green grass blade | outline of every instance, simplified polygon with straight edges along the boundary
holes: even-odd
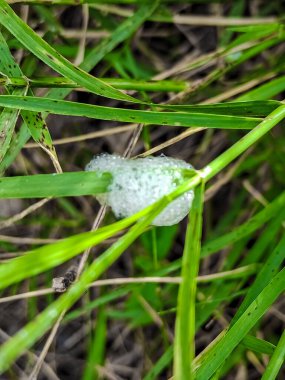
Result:
[[[160,374],[163,370],[165,368],[171,363],[173,355],[173,348],[170,346],[159,359],[156,363],[151,369],[145,376],[143,379],[144,380],[156,380]]]
[[[177,111],[181,111],[197,113],[221,114],[225,115],[229,115],[258,117],[262,117],[266,116],[272,112],[282,104],[282,102],[271,100],[266,100],[262,101],[244,101],[238,102],[218,103],[211,105],[181,105],[165,106],[165,108],[171,109]]]
[[[68,322],[78,318],[101,306],[105,305],[109,303],[114,300],[116,300],[125,296],[130,292],[131,288],[126,286],[117,289],[113,289],[111,293],[107,293],[99,297],[94,300],[87,303],[81,308],[78,308],[75,310],[70,311],[64,318],[64,322]]]
[[[152,14],[155,10],[159,4],[160,0],[150,1],[148,0],[143,2],[139,1],[136,5],[140,5],[140,9],[131,16],[119,25],[112,34],[108,37],[102,40],[94,50],[86,57],[85,66],[87,66],[86,70],[97,65],[101,60],[117,46],[128,38],[139,29],[139,28]]]
[[[38,340],[54,323],[62,312],[72,306],[86,290],[89,284],[99,277],[103,273],[117,260],[126,249],[145,229],[151,222],[163,209],[169,202],[166,197],[158,202],[152,212],[141,220],[122,237],[108,249],[85,270],[78,281],[63,295],[54,302],[40,314],[36,319],[29,323],[0,348],[0,373],[2,373],[12,364],[14,360],[22,354]]]
[[[79,253],[93,245],[95,245],[112,236],[118,232],[128,227],[141,218],[145,218],[149,213],[157,215],[161,209],[162,209],[173,200],[186,191],[182,185],[167,196],[162,199],[131,216],[115,223],[92,232],[88,232],[70,237],[62,240],[56,243],[44,246],[30,252],[24,255],[11,260],[0,266],[0,290],[26,278],[33,276],[50,268],[57,266],[73,257]],[[32,261],[35,265],[31,266]]]
[[[110,173],[92,172],[69,172],[71,173],[49,174],[43,174],[27,176],[4,177],[0,179],[0,198],[34,198],[57,197],[71,196],[88,195],[93,195],[106,192],[112,181],[112,177]]]
[[[2,176],[6,170],[12,163],[15,159],[21,150],[24,145],[30,137],[31,135],[29,130],[25,123],[23,123],[18,133],[15,133],[14,137],[10,143],[9,148],[6,153],[4,157],[0,161],[0,176]]]
[[[98,372],[96,368],[97,365],[102,365],[104,361],[105,350],[107,337],[107,316],[105,311],[102,307],[98,311],[96,319],[95,332],[93,339],[91,339],[90,346],[88,351],[88,355],[85,368],[83,373],[82,380],[94,380],[98,379]]]
[[[91,105],[60,100],[54,100],[45,98],[31,97],[25,97],[2,95],[0,98],[0,106],[11,108],[22,109],[38,112],[44,110],[49,113],[64,115],[79,116],[105,120],[136,123],[153,124],[189,127],[228,128],[226,129],[250,129],[256,126],[263,119],[257,118],[232,116],[226,115],[220,115],[178,112],[166,112],[144,111],[128,109]]]
[[[15,109],[3,109],[0,116],[0,163],[9,148],[12,138],[14,131],[15,125],[19,114],[19,110]],[[2,75],[14,75],[21,76],[21,74],[18,70],[18,68],[11,56],[9,49],[4,38],[0,31],[0,71]],[[24,88],[20,88],[16,89],[12,88],[10,93],[13,95],[26,95],[26,85]]]
[[[202,176],[207,180],[213,177],[224,168],[231,162],[238,157],[261,138],[269,132],[273,128],[284,119],[285,115],[285,106],[283,105],[276,109],[265,118],[258,126],[258,127],[249,132],[247,135],[242,137],[238,142],[233,145],[218,157],[216,159],[212,160],[210,164],[201,171]]]
[[[16,122],[18,118],[19,112],[19,110],[15,109],[9,109],[5,108],[7,109],[3,109],[0,115],[0,134],[1,138],[0,139],[0,162],[2,161],[10,146]],[[22,90],[17,89],[13,91],[13,94],[17,94],[21,95],[23,94],[23,90]]]
[[[22,110],[21,115],[33,138],[54,160],[54,162],[57,162],[57,157],[48,128],[40,113],[36,113]],[[23,79],[26,83],[22,89],[13,89],[11,93],[13,95],[26,95],[28,84],[20,68],[17,64],[14,59],[2,34],[0,32],[0,49],[1,53],[0,58],[0,72],[8,76],[14,75]],[[7,132],[8,140],[10,142],[18,114],[18,110],[12,110],[14,115],[9,115],[12,117],[8,121],[11,126]],[[11,110],[8,109],[4,109],[2,113],[10,114],[11,114]],[[0,156],[4,157],[5,156],[8,146]],[[32,91],[29,89],[27,94],[33,95]],[[9,94],[10,87],[8,87],[8,92]]]
[[[272,380],[276,379],[279,371],[281,367],[284,363],[285,357],[285,330],[284,330],[277,345],[271,358],[268,365],[267,366],[261,380]]]
[[[269,256],[259,272],[253,284],[248,291],[246,296],[232,321],[232,325],[234,323],[261,291],[270,281],[273,275],[277,273],[280,266],[285,258],[285,236],[284,234],[279,243]]]
[[[117,90],[79,68],[75,66],[62,56],[56,50],[40,37],[26,24],[21,20],[6,2],[5,0],[0,0],[0,23],[6,28],[30,51],[46,64],[65,77],[94,93],[105,97],[133,102],[139,102],[139,101]]]
[[[195,194],[189,216],[190,220],[188,224],[183,255],[181,273],[182,281],[180,285],[178,295],[177,310],[175,328],[174,357],[174,378],[182,380],[189,380],[194,378],[193,373],[192,364],[195,354],[195,317],[196,295],[197,278],[199,267],[200,252],[201,246],[202,222],[202,217],[204,193],[204,185],[203,183],[195,189]]]
[[[244,346],[248,349],[255,352],[270,355],[272,355],[274,351],[275,347],[272,343],[266,341],[261,339],[259,339],[251,335],[248,335],[243,339],[242,344]]]
[[[95,246],[107,238],[112,236],[117,232],[128,226],[123,224],[115,224],[107,228],[103,228],[96,231],[76,235],[62,240],[56,243],[44,246],[29,252],[25,255],[11,260],[0,266],[0,289],[2,289],[25,279],[36,275],[49,269],[59,265],[75,256],[91,246]]]
[[[231,328],[227,331],[224,334],[214,347],[207,352],[203,359],[203,362],[199,363],[196,372],[196,376],[197,380],[205,380],[210,379],[217,369],[222,365],[224,361],[231,353],[234,349],[254,326],[267,310],[274,302],[277,298],[285,289],[285,268],[274,276],[270,282],[250,305]]]
[[[283,77],[276,78],[271,80],[267,83],[261,85],[248,92],[237,98],[237,101],[241,101],[262,100],[270,99],[272,98],[285,90],[285,76],[281,76]]]
[[[248,220],[247,221],[230,232],[205,244],[202,248],[201,256],[205,257],[214,253],[225,247],[230,245],[236,242],[245,237],[251,235],[255,231],[261,227],[269,220],[278,214],[284,206],[285,202],[285,193],[283,193],[279,196],[269,204],[261,211]]]
[[[115,88],[123,90],[146,91],[174,92],[182,91],[186,89],[187,85],[186,81],[159,80],[153,80],[149,81],[137,80],[129,78],[128,79],[118,78],[103,78],[99,79]],[[30,87],[39,88],[80,88],[77,84],[65,78],[61,77],[42,77],[40,78],[29,78],[28,81]],[[6,86],[21,87],[25,86],[27,84],[27,80],[23,78],[16,77],[0,78],[0,85]]]

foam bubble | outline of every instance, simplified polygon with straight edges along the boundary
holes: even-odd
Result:
[[[170,193],[176,188],[178,183],[183,180],[183,176],[180,170],[174,169],[194,169],[191,165],[181,160],[170,158],[165,156],[130,159],[123,158],[117,155],[102,154],[93,158],[86,168],[87,171],[95,171],[110,172],[113,177],[113,181],[109,188],[109,192],[95,196],[102,205],[109,205],[117,218],[122,218],[130,216],[159,200],[161,197]],[[182,220],[188,213],[192,203],[194,191],[190,190],[169,204],[154,220],[152,224],[158,226],[167,226],[176,224]]]

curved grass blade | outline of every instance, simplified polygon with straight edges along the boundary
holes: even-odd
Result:
[[[98,95],[119,100],[140,103],[140,101],[117,90],[89,74],[85,71],[75,66],[66,59],[51,46],[39,36],[26,24],[21,20],[6,2],[5,0],[0,0],[0,23],[14,35],[24,46],[41,60],[53,69],[65,77],[72,80],[79,85]]]
[[[219,115],[179,112],[166,112],[144,111],[128,109],[99,106],[60,100],[47,99],[45,98],[2,95],[0,98],[0,106],[11,108],[22,109],[38,112],[44,109],[46,112],[55,114],[86,117],[104,120],[108,120],[124,122],[151,124],[167,125],[189,127],[225,128],[228,129],[250,129],[256,126],[262,119],[258,118],[232,116],[226,115]]]

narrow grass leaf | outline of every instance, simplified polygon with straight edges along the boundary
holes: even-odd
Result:
[[[81,308],[78,308],[69,312],[64,318],[64,322],[68,322],[78,318],[101,306],[105,305],[113,301],[123,297],[127,295],[130,291],[131,287],[126,286],[116,289],[112,289],[112,292],[104,294],[105,295],[100,296],[94,300],[87,303]]]
[[[240,101],[263,100],[270,99],[272,98],[285,90],[285,76],[281,76],[281,77],[270,80],[268,83],[263,84],[252,90],[247,92],[247,93],[242,95],[237,98],[237,101],[242,102]]]
[[[174,357],[174,377],[181,380],[189,380],[194,378],[192,370],[192,364],[195,354],[195,315],[197,278],[199,267],[202,227],[202,216],[204,193],[204,183],[202,182],[195,190],[193,203],[190,212],[187,230],[182,261],[181,278],[182,278],[178,294],[177,310],[175,328]]]
[[[0,106],[4,107],[28,110],[38,112],[44,110],[49,113],[73,116],[79,116],[105,120],[136,123],[151,124],[167,125],[187,127],[198,127],[236,129],[251,129],[256,126],[262,119],[258,118],[221,115],[179,112],[166,112],[144,111],[84,104],[67,101],[25,96],[27,97],[3,95],[0,98]]]
[[[272,100],[265,100],[263,101],[242,101],[236,102],[218,103],[211,105],[202,105],[198,104],[192,105],[166,105],[165,108],[174,110],[175,111],[181,111],[197,113],[201,113],[229,115],[258,117],[262,117],[266,116],[272,112],[283,103],[278,101]]]
[[[275,347],[276,346],[269,342],[262,339],[256,338],[257,337],[251,335],[247,335],[243,340],[241,343],[244,346],[249,350],[259,353],[270,355],[272,355],[274,351]]]
[[[19,110],[15,109],[3,109],[0,116],[0,163],[9,148],[12,138],[14,131],[15,125],[19,114]],[[14,75],[21,76],[17,69],[15,62],[11,57],[9,49],[3,36],[0,31],[0,70],[1,74],[6,76],[10,75]],[[25,95],[27,90],[25,85],[23,88],[19,88],[11,89],[11,95]]]
[[[88,355],[85,368],[83,373],[82,380],[94,380],[98,379],[99,374],[96,367],[100,364],[102,366],[104,362],[105,351],[107,338],[107,316],[105,311],[102,306],[98,311],[96,317],[96,321],[93,338],[91,339],[88,351]]]
[[[277,198],[270,203],[261,211],[252,217],[244,223],[236,228],[232,231],[228,233],[205,244],[202,248],[201,256],[205,257],[214,253],[220,250],[225,247],[230,245],[240,240],[245,237],[251,235],[255,231],[260,228],[269,220],[278,214],[285,204],[285,193],[281,193]]]
[[[117,89],[140,91],[149,91],[172,92],[178,92],[186,89],[187,85],[187,81],[161,80],[153,80],[147,81],[128,78],[127,79],[121,78],[103,78],[99,79]],[[66,88],[75,89],[80,87],[76,83],[69,80],[63,77],[41,77],[39,78],[29,78],[28,81],[30,87],[35,88]],[[7,86],[22,87],[27,84],[27,80],[23,78],[16,77],[0,78],[0,85]]]
[[[240,306],[231,323],[234,324],[235,322],[257,296],[265,286],[269,283],[272,276],[276,274],[280,266],[285,258],[285,235],[283,235],[279,243],[269,256],[258,273],[258,274],[254,282],[251,286],[245,298]]]
[[[71,173],[48,174],[42,174],[27,176],[4,177],[0,179],[0,198],[34,198],[57,197],[89,195],[93,195],[106,192],[112,181],[112,177],[110,173],[94,172],[69,172]]]
[[[171,345],[163,354],[151,369],[144,377],[143,380],[156,380],[163,370],[168,367],[172,360],[173,356],[173,348]]]
[[[197,380],[205,380],[210,379],[217,369],[223,364],[225,360],[254,326],[263,315],[285,289],[285,268],[274,276],[270,282],[261,292],[240,317],[233,326],[229,328],[229,330],[225,332],[217,342],[207,353],[203,358],[202,362],[197,363],[196,374]]]
[[[25,123],[23,123],[18,133],[14,132],[14,137],[10,143],[8,150],[7,150],[5,155],[0,162],[0,176],[2,176],[5,172],[7,168],[11,165],[21,150],[24,145],[30,137],[31,135],[29,129]]]
[[[85,69],[88,70],[90,66],[94,67],[96,65],[109,53],[117,46],[128,38],[139,29],[143,22],[149,18],[155,10],[159,4],[160,0],[156,0],[152,1],[147,0],[142,2],[140,1],[136,4],[140,6],[140,7],[133,15],[128,18],[117,27],[111,35],[102,40],[96,47],[93,51],[89,53],[87,57],[84,66],[89,66]]]
[[[10,146],[16,122],[18,118],[19,112],[19,110],[15,109],[10,109],[7,108],[3,109],[0,115],[0,162],[2,161]],[[13,94],[17,94],[21,95],[23,94],[23,90],[21,89],[17,89],[13,91]]]
[[[272,356],[269,362],[261,379],[262,380],[273,380],[277,378],[278,374],[278,373],[280,369],[284,363],[285,357],[285,330],[284,330],[281,336]]]

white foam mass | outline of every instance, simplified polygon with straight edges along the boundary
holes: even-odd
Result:
[[[130,159],[123,158],[117,155],[102,154],[92,159],[90,163],[86,166],[86,171],[95,171],[110,172],[114,178],[108,189],[109,191],[96,197],[101,204],[110,206],[116,217],[121,218],[127,217],[132,215],[152,204],[163,196],[172,192],[183,179],[182,171],[174,169],[194,169],[191,165],[181,160],[170,158],[165,156]],[[192,203],[193,197],[193,190],[187,192],[172,202],[153,220],[152,224],[158,226],[167,226],[176,224],[182,220],[188,213]]]

